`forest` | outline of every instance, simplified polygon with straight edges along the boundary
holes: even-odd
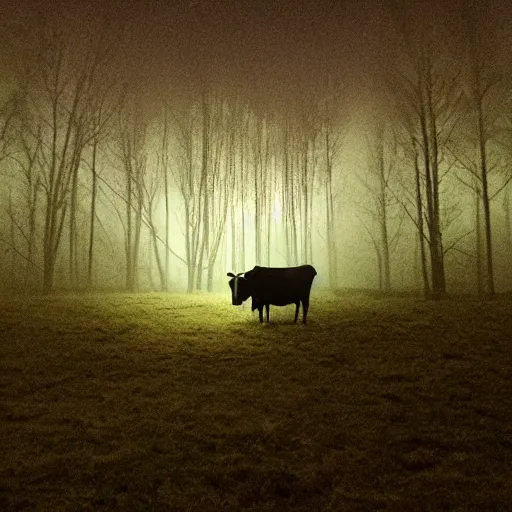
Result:
[[[509,510],[512,499],[512,267],[512,10],[508,1],[477,0],[172,0],[4,0],[0,12],[0,511],[221,511],[286,512],[386,510]],[[226,274],[248,271],[256,265],[280,267],[310,264],[316,268],[307,323],[293,324],[293,304],[271,308],[270,321],[261,324],[249,301],[234,308]]]
[[[489,297],[511,290],[510,256],[512,248],[511,194],[512,134],[511,69],[509,52],[510,26],[498,12],[483,19],[484,4],[454,4],[453,11],[407,9],[403,2],[390,2],[366,43],[371,48],[358,65],[359,55],[337,65],[305,63],[299,77],[231,81],[225,70],[214,70],[199,59],[189,69],[173,70],[172,51],[157,80],[140,78],[147,70],[133,54],[134,42],[133,20],[114,30],[108,16],[83,19],[74,12],[24,14],[4,20],[0,88],[0,260],[2,293],[51,293],[57,290],[218,291],[226,288],[226,271],[242,272],[256,265],[287,266],[310,263],[318,269],[317,285],[323,288],[368,288],[383,291],[413,291],[433,299],[464,292]],[[147,47],[142,53],[148,67],[155,66]]]

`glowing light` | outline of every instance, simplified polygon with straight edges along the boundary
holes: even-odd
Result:
[[[275,221],[280,221],[282,218],[282,207],[281,203],[277,197],[276,197],[274,202],[274,206],[272,212],[272,219]]]

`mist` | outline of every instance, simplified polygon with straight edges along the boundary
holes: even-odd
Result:
[[[151,510],[216,511],[417,510],[509,510],[511,501],[512,419],[512,195],[512,8],[502,0],[407,0],[133,0],[5,0],[0,5],[0,510]]]
[[[6,293],[51,292],[56,290],[215,291],[226,290],[226,272],[244,272],[256,265],[281,267],[312,263],[318,271],[316,286],[417,292],[435,298],[451,293],[472,293],[489,296],[509,290],[512,284],[509,257],[512,247],[510,200],[511,121],[508,10],[491,1],[485,4],[485,21],[481,4],[433,4],[426,10],[421,4],[334,2],[282,4],[196,1],[172,4],[56,3],[50,8],[38,1],[8,6],[5,13],[0,104],[0,239],[1,291]]]

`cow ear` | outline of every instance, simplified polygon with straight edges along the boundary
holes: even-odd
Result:
[[[237,277],[240,276],[244,275],[244,272],[240,272],[242,273],[238,273],[237,276]]]
[[[229,277],[235,277],[235,276],[232,272],[228,272],[227,275]]]

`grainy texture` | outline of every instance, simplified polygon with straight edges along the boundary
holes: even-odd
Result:
[[[505,297],[490,303],[462,299],[431,303],[412,298],[383,298],[313,293],[308,326],[290,324],[292,306],[273,309],[273,322],[261,325],[249,309],[232,307],[228,296],[147,294],[67,296],[10,300],[0,303],[0,510],[20,510],[298,511],[379,510],[507,510],[512,500],[512,302]]]

